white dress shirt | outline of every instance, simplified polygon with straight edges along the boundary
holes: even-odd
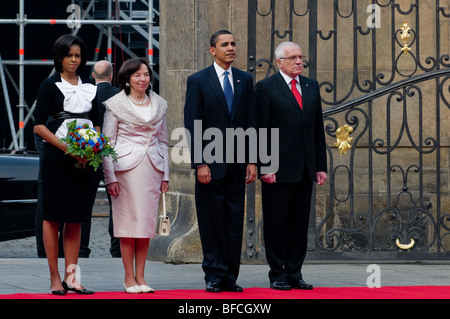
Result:
[[[231,67],[227,70],[225,70],[221,67],[215,62],[214,63],[214,67],[221,85],[223,91],[223,85],[225,73],[225,71],[229,71],[229,75],[228,75],[231,86],[234,93],[234,87],[232,71]]]
[[[286,82],[290,89],[292,89],[291,86],[291,81],[294,79],[296,79],[297,83],[296,84],[297,89],[299,92],[301,96],[302,94],[302,92],[300,82],[299,76],[292,78],[281,71],[280,72],[280,73]]]

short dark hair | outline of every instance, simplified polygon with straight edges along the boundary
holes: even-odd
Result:
[[[232,33],[230,31],[226,30],[219,30],[212,35],[210,39],[210,47],[215,47],[217,43],[218,39],[219,36],[221,35],[228,34],[232,35]]]
[[[128,96],[130,93],[130,87],[126,85],[129,81],[132,74],[139,70],[142,64],[146,65],[148,69],[150,77],[150,83],[152,82],[152,71],[146,58],[134,58],[125,61],[120,68],[118,74],[118,84],[119,88],[125,90],[125,92]],[[151,89],[151,84],[146,91],[148,95]]]
[[[87,48],[84,41],[79,37],[71,34],[67,34],[58,38],[54,44],[53,48],[54,64],[55,68],[58,73],[62,73],[62,60],[67,56],[70,51],[70,48],[74,45],[79,45],[81,52],[81,62],[79,66],[76,71],[76,74],[79,75],[86,64],[87,60]]]

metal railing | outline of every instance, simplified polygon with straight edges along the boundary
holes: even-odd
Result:
[[[308,258],[333,259],[450,259],[450,213],[444,210],[444,198],[449,198],[447,177],[450,168],[442,155],[448,153],[449,145],[442,145],[444,112],[450,112],[450,54],[441,51],[448,46],[448,40],[441,28],[449,23],[450,14],[440,0],[413,1],[405,6],[394,1],[373,1],[367,8],[367,2],[354,0],[349,2],[308,0],[288,2],[248,0],[248,70],[257,80],[277,72],[274,53],[277,44],[287,40],[300,43],[309,59],[305,62],[307,76],[318,80],[321,90],[327,145],[329,171],[326,185],[316,189],[313,198],[309,231]],[[264,246],[261,213],[255,209],[255,187],[248,187],[246,246],[243,258],[250,260],[264,259]],[[426,49],[421,38],[424,26],[433,29],[433,40],[428,39]],[[381,27],[384,35],[383,44],[387,46],[380,55],[378,39]],[[426,9],[436,14],[426,14],[428,21],[424,24],[422,12]],[[380,25],[380,15],[389,23]],[[361,12],[367,12],[367,19],[361,19]],[[342,62],[346,63],[347,69],[341,69]],[[326,63],[327,69],[321,69],[322,63]],[[339,76],[346,71],[347,77]]]

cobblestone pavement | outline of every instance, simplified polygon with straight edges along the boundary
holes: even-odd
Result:
[[[353,262],[307,261],[303,269],[308,281],[319,287],[341,287],[366,286],[369,274],[368,269],[369,264],[380,264],[381,286],[403,286],[450,285],[450,261],[426,261],[410,262],[392,261],[388,262],[364,261]],[[35,292],[47,292],[48,273],[45,258],[37,258],[35,236],[21,239],[0,242],[0,293]],[[121,258],[112,258],[109,251],[110,245],[110,237],[108,233],[108,226],[109,220],[105,203],[101,203],[94,208],[91,228],[90,247],[91,251],[90,258],[81,258],[79,262],[86,269],[84,273],[91,287],[99,291],[115,291],[121,287],[123,267]],[[199,264],[170,265],[158,262],[148,262],[148,276],[153,284],[160,289],[204,289],[203,273]],[[268,287],[268,265],[242,265],[239,283],[245,287]],[[11,272],[11,269],[20,269],[20,272]],[[39,270],[39,275],[36,275],[36,266]],[[30,286],[37,286],[31,290]]]
[[[48,293],[48,272],[46,258],[37,258],[35,236],[22,239],[0,242],[0,294],[8,294],[24,292]],[[90,247],[91,251],[90,258],[80,258],[79,263],[83,271],[83,277],[89,284],[88,286],[96,291],[117,291],[122,289],[123,267],[121,258],[112,258],[109,251],[108,217],[93,217],[92,222]],[[450,286],[450,261],[409,263],[397,261],[379,262],[379,274],[382,286]],[[303,270],[306,280],[316,287],[362,287],[367,286],[367,280],[371,274],[369,265],[378,263],[374,261],[361,261],[350,263],[326,261],[312,261],[305,264]],[[200,264],[184,264],[176,265],[157,262],[147,262],[147,277],[156,289],[204,289],[203,274]],[[268,287],[268,265],[260,265],[242,264],[240,273],[239,284],[245,287]],[[60,268],[65,265],[61,261]]]
[[[109,250],[110,242],[110,237],[108,233],[108,227],[109,217],[92,217],[90,243],[89,247],[91,250],[90,258],[100,258],[111,257]],[[0,258],[37,258],[36,243],[36,239],[34,236],[21,239],[0,242]]]

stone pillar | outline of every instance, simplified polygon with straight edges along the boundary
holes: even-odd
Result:
[[[232,32],[236,39],[238,50],[238,57],[233,66],[242,70],[246,70],[247,14],[247,1],[237,0],[165,0],[160,2],[160,95],[168,101],[167,123],[169,136],[177,132],[177,128],[184,128],[184,120],[183,115],[187,78],[192,74],[212,64],[214,60],[209,52],[209,44],[210,36],[217,30],[226,29]],[[151,243],[148,258],[152,260],[174,263],[185,262],[202,262],[202,254],[196,219],[194,192],[194,173],[189,163],[175,163],[171,156],[170,171],[170,190],[166,199],[166,205],[167,211],[172,220],[172,230],[170,236],[166,237],[157,236]],[[181,152],[179,142],[184,139],[175,134],[170,141],[169,155],[176,155]]]

